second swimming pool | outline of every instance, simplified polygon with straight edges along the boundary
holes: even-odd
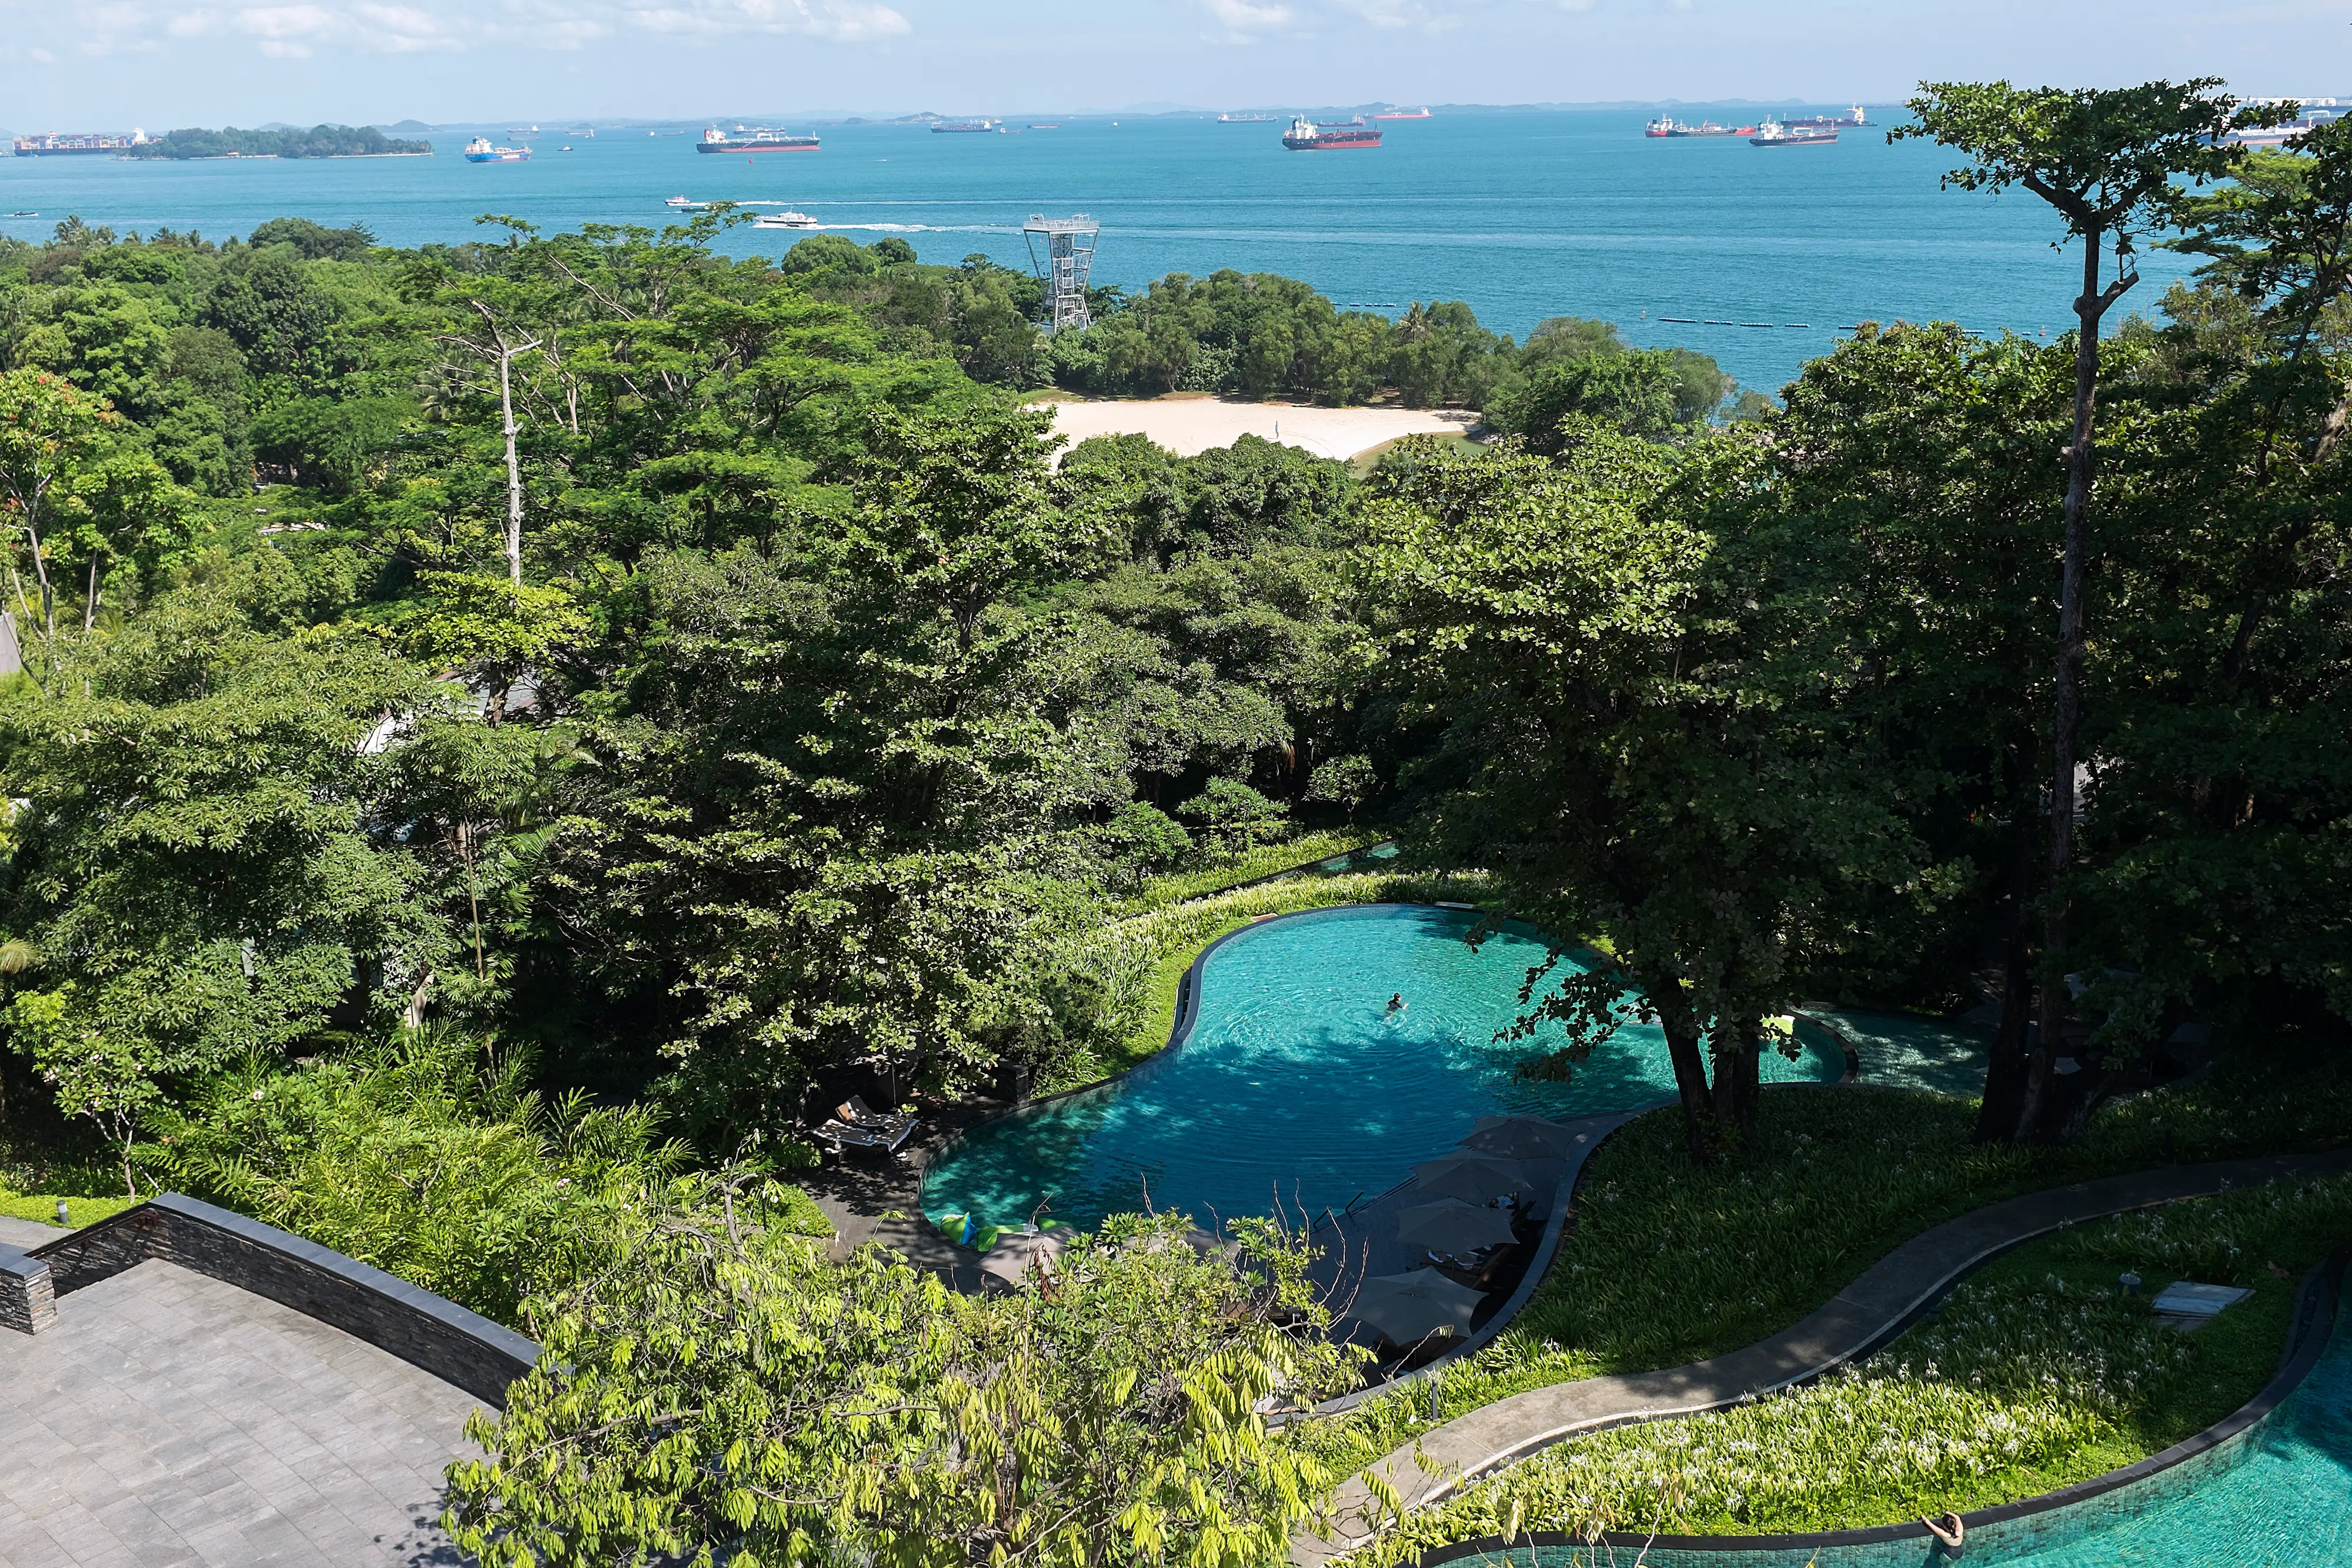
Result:
[[[1519,1013],[1518,988],[1546,950],[1538,933],[1508,928],[1473,951],[1465,940],[1474,915],[1419,905],[1360,905],[1285,916],[1245,928],[1217,946],[1202,967],[1193,1025],[1180,1042],[1119,1080],[985,1124],[935,1161],[924,1177],[920,1199],[926,1214],[969,1213],[990,1224],[1024,1221],[1044,1203],[1051,1216],[1083,1227],[1145,1205],[1183,1210],[1212,1228],[1226,1217],[1273,1213],[1276,1204],[1311,1214],[1386,1190],[1410,1175],[1412,1165],[1448,1152],[1482,1115],[1514,1111],[1564,1117],[1626,1108],[1674,1094],[1664,1036],[1654,1027],[1627,1022],[1562,1084],[1514,1081],[1517,1062],[1565,1042],[1557,1026],[1535,1040],[1496,1040]],[[1766,1052],[1762,1075],[1769,1081],[1836,1081],[1843,1056],[1816,1037],[1795,1062]]]

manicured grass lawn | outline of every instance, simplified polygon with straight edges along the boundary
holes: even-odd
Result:
[[[24,1195],[0,1188],[0,1216],[56,1224],[56,1209],[60,1195]],[[121,1211],[139,1200],[124,1197],[93,1197],[64,1195],[72,1228],[77,1228]]]
[[[2082,1481],[2171,1446],[2239,1407],[2273,1375],[2302,1272],[2352,1234],[2352,1176],[2237,1191],[2081,1228],[2021,1247],[1962,1284],[1930,1318],[1860,1366],[1804,1389],[1711,1415],[1615,1429],[1557,1446],[1415,1517],[1352,1561],[1365,1564],[1400,1563],[1424,1547],[1524,1530],[1656,1530],[1668,1533],[1769,1533],[1867,1527],[2029,1497]],[[2176,1277],[2246,1286],[2255,1292],[2193,1335],[2158,1326],[2148,1312],[2148,1296]],[[2144,1277],[2143,1294],[2124,1300],[2116,1278],[2127,1267]]]
[[[1154,878],[1117,911],[1121,915],[1139,913],[1218,894],[1248,883],[1378,844],[1387,836],[1372,830],[1344,830],[1307,833],[1278,842],[1257,846],[1233,859],[1213,866],[1179,872]]]
[[[1675,1365],[1740,1347],[1792,1325],[1900,1242],[1944,1220],[2009,1197],[2097,1176],[2263,1153],[2327,1148],[2352,1143],[2352,1071],[2329,1061],[2308,1069],[2235,1062],[2200,1082],[2159,1092],[2103,1112],[2077,1144],[2053,1151],[1971,1145],[1974,1103],[1905,1090],[1790,1085],[1766,1091],[1755,1143],[1744,1158],[1708,1169],[1694,1167],[1681,1147],[1678,1112],[1659,1111],[1626,1127],[1596,1154],[1580,1188],[1576,1226],[1528,1307],[1496,1343],[1446,1375],[1442,1409],[1455,1415],[1529,1388],[1601,1375]],[[1369,1459],[1406,1441],[1426,1423],[1427,1394],[1372,1401],[1317,1441]]]

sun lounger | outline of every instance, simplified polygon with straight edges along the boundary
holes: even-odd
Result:
[[[877,1150],[894,1156],[911,1135],[917,1122],[912,1117],[895,1117],[871,1124],[852,1124],[830,1119],[815,1130],[817,1137],[830,1145],[836,1156],[848,1149]]]

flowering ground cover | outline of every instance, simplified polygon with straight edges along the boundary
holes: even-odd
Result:
[[[1595,1155],[1578,1189],[1576,1224],[1528,1307],[1492,1345],[1448,1371],[1433,1406],[1425,1388],[1370,1402],[1317,1437],[1367,1462],[1441,1420],[1533,1387],[1597,1375],[1673,1366],[1742,1347],[1792,1325],[1903,1240],[1948,1218],[2018,1194],[2159,1166],[2352,1144],[2352,1076],[2343,1065],[2243,1059],[2206,1078],[2106,1108],[2075,1144],[2054,1149],[1971,1144],[1975,1103],[1909,1090],[1790,1085],[1764,1093],[1755,1142],[1741,1158],[1696,1168],[1684,1152],[1676,1113],[1661,1110],[1629,1124]]]
[[[1863,1364],[1808,1387],[1711,1415],[1619,1428],[1557,1446],[1413,1518],[1353,1560],[1365,1565],[1398,1563],[1433,1544],[1528,1530],[1682,1533],[1769,1533],[1864,1527],[2032,1496],[2080,1481],[2167,1448],[2237,1408],[2273,1375],[2302,1271],[2352,1233],[2352,1176],[2238,1191],[2067,1231],[2021,1249],[1957,1288],[1932,1317]],[[2255,1292],[2192,1335],[2158,1325],[2147,1305],[2153,1291],[2179,1277],[2245,1285]],[[2126,1299],[2116,1282],[2126,1267],[2143,1276],[2142,1292]]]

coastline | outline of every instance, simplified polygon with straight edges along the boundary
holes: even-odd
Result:
[[[367,154],[329,154],[311,156],[276,154],[253,154],[233,153],[195,155],[185,157],[163,156],[149,158],[121,155],[117,161],[151,162],[230,161],[282,161],[305,162],[342,160],[433,157],[435,153],[429,150],[422,152],[393,152]]]

